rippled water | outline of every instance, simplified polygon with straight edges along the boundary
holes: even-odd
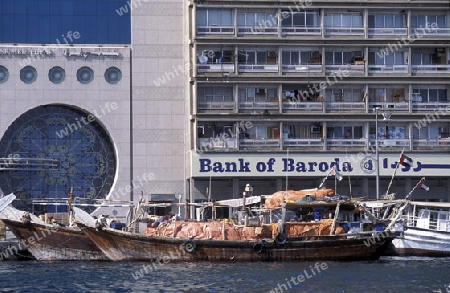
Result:
[[[22,262],[8,261],[0,262],[0,292],[174,292],[242,292],[246,293],[259,292],[394,292],[435,292],[450,293],[450,258],[410,258],[390,257],[371,262],[318,262],[277,262],[221,263],[196,262],[192,263],[169,263],[119,262]]]

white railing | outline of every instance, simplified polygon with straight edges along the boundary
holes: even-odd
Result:
[[[439,35],[446,36],[450,35],[450,28],[442,27],[438,28],[412,28],[410,34],[410,35],[415,36],[419,35],[422,36],[434,36]]]
[[[259,110],[270,109],[279,109],[279,103],[277,102],[239,102],[239,109],[244,109],[242,110],[249,109]]]
[[[332,111],[336,111],[355,110],[361,111],[365,110],[365,103],[363,102],[331,102],[326,104],[326,109]]]
[[[271,148],[280,146],[280,139],[240,139],[239,144],[240,148],[252,148],[269,147]]]
[[[322,65],[318,64],[304,65],[301,64],[297,65],[291,65],[283,64],[282,67],[282,71],[285,72],[303,72],[307,73],[314,72],[322,72]]]
[[[449,74],[450,74],[450,66],[450,65],[443,64],[425,65],[414,65],[414,64],[411,66],[413,74],[414,73],[444,73],[441,71],[449,71],[449,72],[445,72]]]
[[[277,64],[239,64],[238,67],[239,71],[242,72],[278,72],[279,70],[279,65]]]
[[[369,36],[378,35],[390,35],[394,36],[399,35],[407,35],[407,28],[368,28],[368,34]]]
[[[283,102],[282,104],[283,110],[303,110],[322,111],[323,109],[323,103],[321,102]]]
[[[323,147],[324,144],[322,139],[318,138],[317,140],[317,138],[311,139],[313,138],[302,139],[292,138],[290,139],[283,139],[283,146],[286,147]]]
[[[364,35],[364,28],[362,27],[326,27],[325,30],[326,34],[339,35]]]
[[[409,146],[409,139],[380,139],[379,137],[378,142],[379,146],[382,147],[405,147]],[[370,142],[371,145],[375,147],[375,139],[371,139]]]
[[[344,65],[325,65],[325,71],[328,72],[333,72],[342,70],[346,70],[352,73],[364,73],[364,65],[357,65],[351,64],[348,64]]]
[[[327,146],[334,147],[361,147],[361,148],[366,146],[367,142],[367,139],[363,138],[358,139],[350,138],[348,138],[343,139],[327,139]]]
[[[450,146],[450,139],[413,139],[413,147],[418,147],[418,148],[422,147],[433,148],[449,148]]]
[[[449,103],[431,102],[412,102],[412,106],[413,110],[421,111],[432,110],[445,109],[450,105]]]
[[[408,102],[370,102],[369,104],[369,108],[374,108],[378,107],[382,109],[394,110],[401,111],[406,111],[409,109],[409,105]]]
[[[238,27],[237,30],[238,34],[252,34],[256,35],[267,34],[278,34],[278,28],[276,27],[253,26],[251,27],[248,26],[244,27]]]
[[[369,73],[407,73],[408,71],[408,65],[369,65]]]
[[[288,34],[299,35],[321,35],[322,30],[321,27],[282,27],[281,29],[282,35]]]
[[[197,29],[197,34],[234,34],[234,26],[218,26],[214,25],[212,26],[198,26]]]
[[[235,67],[233,63],[225,63],[221,64],[197,64],[197,72],[200,73],[205,73],[224,72],[232,73],[235,71]]]
[[[215,138],[199,138],[198,141],[198,149],[201,151],[211,151],[218,150],[233,149],[237,149],[237,143],[238,139],[236,138],[223,138],[217,137]]]
[[[233,110],[235,106],[235,103],[233,102],[219,102],[203,101],[199,101],[197,105],[197,108],[200,110]]]

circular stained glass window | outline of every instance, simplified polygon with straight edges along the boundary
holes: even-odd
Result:
[[[117,165],[115,149],[110,135],[97,118],[93,121],[86,119],[91,114],[65,105],[45,105],[30,110],[18,117],[7,129],[0,141],[0,157],[16,160],[13,168],[5,169],[0,172],[0,187],[4,194],[14,193],[19,200],[14,202],[15,207],[30,211],[33,199],[60,199],[67,198],[72,187],[73,196],[83,203],[92,203],[96,200],[106,198],[114,183]],[[63,212],[67,206],[49,206],[35,205],[34,209],[37,213],[50,212]]]
[[[91,68],[84,66],[86,67],[81,67],[77,72],[77,79],[80,83],[85,84],[87,84],[91,82],[94,78],[94,72]]]
[[[24,83],[29,84],[33,83],[37,78],[37,72],[35,68],[31,66],[27,66],[23,68],[22,68],[20,72],[20,78]]]
[[[9,76],[9,72],[7,68],[3,66],[0,65],[0,84],[6,82],[8,80]]]
[[[55,84],[59,84],[63,82],[65,79],[65,70],[57,65],[49,70],[48,76],[50,81]]]
[[[122,76],[121,70],[115,67],[109,67],[105,72],[104,76],[106,81],[111,84],[116,84],[121,80]]]

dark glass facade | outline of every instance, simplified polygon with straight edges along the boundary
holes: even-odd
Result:
[[[48,44],[131,44],[131,11],[127,0],[0,0],[0,43]]]

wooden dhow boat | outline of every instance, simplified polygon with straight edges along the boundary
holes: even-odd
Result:
[[[0,199],[0,218],[18,239],[17,244],[8,247],[7,253],[13,254],[23,249],[27,249],[35,259],[47,261],[64,260],[107,260],[106,256],[100,250],[78,227],[72,226],[62,226],[54,224],[49,224],[43,221],[38,217],[27,212],[19,210],[9,204],[16,198],[14,193]]]
[[[296,191],[282,191],[279,200],[275,195],[266,201],[266,206],[254,217],[250,217],[251,210],[245,210],[248,198],[241,199],[240,217],[244,221],[232,221],[228,220],[200,222],[178,220],[174,218],[160,223],[157,227],[153,224],[142,233],[136,233],[123,230],[112,229],[106,225],[104,220],[100,219],[93,225],[83,221],[83,217],[78,218],[83,231],[103,252],[108,258],[114,261],[136,260],[143,261],[257,261],[265,260],[270,261],[336,260],[358,260],[377,259],[385,248],[391,243],[393,236],[382,230],[376,231],[371,228],[364,231],[356,232],[348,229],[351,218],[358,217],[362,211],[355,202],[347,200],[328,200],[317,189],[296,194],[302,199],[294,201]]]

